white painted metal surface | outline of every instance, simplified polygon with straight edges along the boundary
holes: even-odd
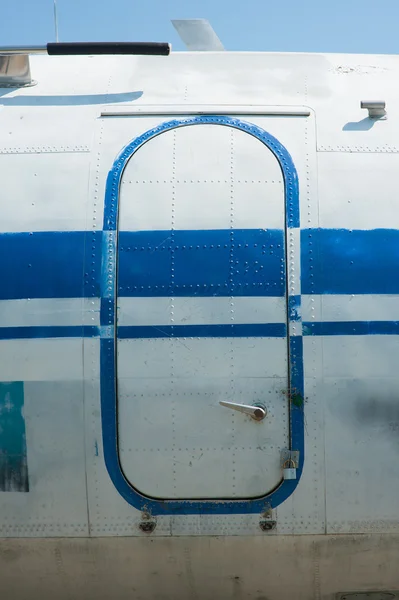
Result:
[[[332,600],[345,591],[398,591],[398,421],[398,289],[396,284],[398,215],[396,193],[399,122],[396,77],[399,68],[398,57],[222,53],[178,53],[167,58],[31,58],[34,87],[0,90],[0,137],[2,280],[0,288],[0,488],[0,574],[4,593],[11,598],[126,598],[247,598]],[[285,231],[288,293],[302,301],[293,307],[303,321],[291,319],[288,333],[303,344],[305,434],[303,471],[296,490],[280,503],[251,512],[190,510],[195,499],[236,500],[276,491],[281,480],[280,449],[289,445],[291,405],[283,392],[288,382],[287,338],[266,337],[180,336],[119,338],[117,350],[118,439],[109,441],[102,428],[114,417],[103,403],[101,346],[113,333],[101,317],[104,295],[96,286],[106,272],[101,243],[107,175],[124,146],[165,121],[212,114],[237,117],[273,135],[289,152],[299,177],[300,227],[286,228],[283,173],[275,156],[252,135],[220,125],[203,124],[165,131],[143,144],[128,161],[122,177],[118,221],[120,233],[270,229]],[[246,326],[277,325],[288,320],[285,296],[125,296],[118,291],[116,311],[119,328],[218,327],[231,323]],[[119,492],[105,454],[111,444],[118,448],[124,476],[141,492],[154,497],[190,500],[187,511],[143,511]],[[222,400],[244,404],[262,400],[268,413],[261,423],[218,404]],[[387,119],[369,119],[359,102],[370,97],[386,101]],[[23,455],[30,488],[18,491],[18,478],[10,476],[11,459]],[[77,241],[62,254],[63,242],[48,242],[62,233]],[[155,524],[151,534],[143,532],[143,523]],[[213,264],[195,274],[207,275]],[[155,269],[148,276],[155,286]]]
[[[175,324],[174,297],[169,297],[167,310],[158,322],[146,312],[136,324],[153,328],[148,339],[119,340],[117,361],[118,381],[119,454],[124,475],[144,495],[161,498],[205,498],[254,497],[264,495],[278,484],[281,478],[280,450],[288,444],[287,353],[287,338],[206,338],[186,336],[152,338],[153,332]],[[180,262],[187,260],[185,254],[213,248],[212,240],[205,232],[214,230],[248,230],[247,236],[240,239],[222,259],[223,277],[232,278],[239,269],[255,274],[264,267],[253,260],[237,267],[240,245],[254,245],[253,228],[285,230],[284,188],[280,166],[271,151],[250,135],[222,125],[201,125],[187,127],[159,135],[144,146],[132,157],[124,171],[121,187],[119,219],[119,231],[165,230],[166,246],[173,243],[173,230],[203,230],[201,245],[176,246],[165,280],[172,284]],[[187,273],[193,295],[189,300],[196,325],[201,326],[209,324],[201,315],[202,298],[196,303],[197,288],[204,286],[214,267],[210,261],[207,267],[199,256],[197,280]],[[268,419],[257,425],[250,418],[220,409],[219,400],[264,404],[268,410]],[[230,296],[217,298],[216,306],[221,324],[228,327],[242,323],[235,313],[235,293]],[[161,235],[161,245],[142,248],[139,237],[137,251],[120,243],[120,252],[126,252],[135,265],[132,269],[132,279],[149,252],[168,251]],[[286,323],[286,303],[282,301],[272,312],[279,323]],[[245,307],[245,295],[238,298],[242,312],[249,313],[252,297]],[[214,282],[215,296],[225,284],[225,278]],[[165,306],[165,298],[150,298],[154,306]],[[159,166],[150,159],[155,156],[164,157]],[[273,245],[268,244],[263,253],[274,254]],[[268,311],[262,313],[262,322],[269,322]],[[127,292],[118,284],[118,293],[123,297]],[[213,298],[206,298],[211,315]],[[280,271],[284,279],[284,262]],[[127,326],[132,324],[124,317]]]

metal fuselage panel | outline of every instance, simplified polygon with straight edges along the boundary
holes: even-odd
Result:
[[[285,201],[284,184],[279,163],[270,150],[250,134],[226,126],[200,123],[170,130],[155,137],[133,155],[125,167],[120,188],[118,233],[117,333],[118,425],[121,466],[128,480],[145,495],[161,498],[247,498],[265,496],[281,481],[280,451],[289,444],[287,314],[285,260]],[[222,400],[264,405],[269,417],[261,423],[220,406]],[[166,157],[149,174],[147,165],[150,156]]]
[[[399,68],[397,57],[216,53],[181,53],[167,58],[33,59],[31,69],[38,86],[0,92],[1,255],[0,320],[0,573],[7,595],[20,599],[32,588],[38,597],[106,597],[225,598],[331,598],[348,590],[399,590],[396,569],[399,526],[397,469],[399,309],[399,220],[395,186],[399,160],[396,76]],[[386,120],[371,120],[358,106],[376,95],[388,104]],[[264,406],[267,413],[262,422],[220,405],[220,401]],[[295,452],[294,480],[283,479],[282,450]],[[65,78],[56,77],[62,60]]]

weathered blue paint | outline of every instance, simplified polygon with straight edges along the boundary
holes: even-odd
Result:
[[[114,276],[116,265],[116,232],[110,231],[103,231],[102,236],[101,273],[101,298],[115,298],[115,289],[116,279]]]
[[[356,335],[399,335],[399,321],[338,321],[334,322],[303,322],[303,335],[308,336],[326,336],[343,335],[347,336]]]
[[[292,450],[300,450],[299,461],[297,468],[297,481],[300,479],[303,469],[305,457],[304,429],[304,395],[305,397],[304,382],[303,351],[303,336],[292,336],[289,339],[290,381],[290,415],[291,447]],[[289,480],[284,483],[293,485],[292,493],[297,485]]]
[[[210,338],[233,337],[286,337],[287,333],[286,323],[266,323],[236,324],[166,325],[136,326],[119,326],[117,335],[119,339],[159,338],[180,337],[206,337]],[[303,336],[360,335],[399,335],[399,321],[333,321],[329,322],[313,321],[303,323]],[[0,340],[14,339],[88,338],[102,337],[101,328],[96,326],[32,326],[30,327],[0,327]],[[113,303],[111,300],[111,314],[113,314]]]
[[[99,335],[99,328],[95,326],[77,326],[32,326],[10,327],[0,327],[0,340],[15,339],[53,338],[76,338],[95,337]]]
[[[296,480],[282,482],[274,491],[263,498],[241,501],[159,501],[142,496],[125,478],[120,465],[117,446],[118,433],[117,426],[116,365],[115,339],[101,339],[101,398],[104,457],[110,477],[120,494],[131,504],[140,509],[150,510],[152,514],[187,514],[262,513],[266,505],[275,507],[291,495],[298,484],[303,465],[304,443],[303,415],[298,414],[303,410],[303,406],[290,409],[290,420],[291,448],[300,451],[300,463]],[[275,155],[280,164],[284,179],[286,223],[288,228],[299,228],[299,195],[297,174],[289,153],[277,140],[259,127],[231,117],[198,116],[192,118],[169,121],[145,133],[126,146],[115,162],[107,178],[103,227],[105,231],[117,232],[119,189],[124,168],[137,149],[154,137],[167,130],[194,125],[211,124],[228,126],[244,131],[262,141]],[[184,264],[185,259],[179,259],[179,268],[171,272],[170,258],[162,265],[160,276],[164,274],[166,267],[167,279],[163,285],[169,285],[170,279],[176,278],[182,263],[186,272],[184,276],[190,285],[201,285],[198,279],[198,272],[188,273],[189,269],[212,270],[215,251],[205,264],[203,258],[196,266],[194,261]],[[302,350],[302,338],[289,344],[290,383],[303,390]],[[147,269],[134,270],[137,265],[124,263],[123,251],[119,251],[118,273],[122,288],[135,285],[134,279],[139,280]],[[148,267],[147,290],[151,292],[154,282],[151,276],[158,263],[154,261]],[[247,282],[267,282],[267,277],[259,276],[252,271]],[[233,255],[235,261],[236,249],[234,232],[227,231],[229,248],[234,244]],[[285,292],[286,280],[284,268],[284,254],[280,257],[281,265],[281,281]],[[113,327],[116,320],[111,318],[114,308],[109,311],[109,318],[100,324],[105,327]],[[102,270],[108,276],[113,271],[116,279],[116,265],[110,260],[107,269]],[[230,277],[227,281],[228,288],[231,277],[235,284],[234,262],[230,264]],[[131,270],[129,281],[123,282],[128,264]],[[123,233],[119,238],[119,249],[123,248]],[[143,249],[132,252],[150,252],[143,243]],[[144,288],[140,295],[144,296],[145,279],[140,284]],[[295,310],[295,321],[300,320],[300,315]],[[248,262],[244,258],[243,263],[236,263],[242,267]],[[216,281],[216,285],[227,283],[223,280]],[[168,238],[176,236],[168,231]],[[257,287],[248,285],[248,290]],[[202,283],[207,287],[208,279]],[[189,295],[194,296],[193,287]],[[202,246],[207,243],[201,238]],[[290,309],[287,316],[290,322]],[[202,247],[201,252],[208,249]],[[103,280],[102,288],[106,287]],[[261,295],[268,295],[263,291]]]
[[[292,322],[296,322],[301,320],[301,296],[297,295],[296,295],[289,296],[288,301],[289,320]]]
[[[0,382],[0,492],[29,492],[29,484],[25,426],[25,422],[23,410],[24,406],[24,386],[23,382]]]
[[[7,258],[1,261],[0,268],[0,278],[2,282],[0,289],[0,299],[45,298],[75,298],[90,295],[86,275],[91,269],[91,263],[94,257],[95,263],[95,295],[99,297],[100,267],[101,257],[96,248],[93,252],[94,256],[85,253],[85,239],[89,232],[61,232],[10,233],[0,234],[0,255]],[[95,246],[101,241],[102,232],[95,232]]]
[[[301,256],[302,294],[399,294],[399,278],[394,274],[399,272],[399,230],[389,229],[359,230],[335,229],[306,229],[301,231]]]
[[[195,296],[241,295],[252,296],[282,296],[284,292],[283,248],[283,230],[202,230],[196,231],[173,231],[175,285],[170,285],[170,246],[165,242],[155,251],[156,241],[163,242],[168,236],[168,232],[120,232],[118,296]],[[109,248],[109,240],[105,232],[67,232],[0,233],[0,253],[7,258],[0,266],[1,285],[0,299],[101,297],[114,298],[112,276],[108,282],[107,262],[101,265],[105,247]],[[391,276],[399,270],[399,230],[384,229],[370,230],[305,229],[301,232],[302,294],[399,294],[399,278]],[[228,273],[229,259],[225,246],[232,232],[234,239],[234,266]],[[300,298],[292,295],[288,300],[291,320],[295,320],[299,308]],[[139,260],[135,260],[138,253],[145,254]],[[100,290],[102,280],[106,290]],[[248,248],[243,242],[247,238]]]
[[[155,338],[186,337],[208,337],[212,338],[231,337],[286,337],[287,331],[285,323],[262,323],[260,324],[239,324],[185,325],[133,326],[119,326],[117,336],[120,339]]]
[[[231,230],[192,230],[120,232],[118,238],[118,296],[124,296],[255,296],[285,296],[284,234],[283,230],[245,229],[233,229]],[[171,272],[173,255],[173,278]]]
[[[114,298],[101,298],[100,311],[100,324],[107,326],[112,320],[112,324],[115,320],[115,302]]]

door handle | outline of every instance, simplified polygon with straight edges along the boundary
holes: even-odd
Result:
[[[247,405],[236,403],[224,401],[220,401],[219,404],[224,407],[246,414],[250,416],[255,420],[260,421],[264,419],[267,415],[267,411],[264,407],[257,405]]]

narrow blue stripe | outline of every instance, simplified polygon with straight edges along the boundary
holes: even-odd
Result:
[[[226,337],[286,337],[286,325],[283,323],[266,323],[264,324],[243,324],[225,325],[221,324],[213,325],[191,325],[159,326],[122,326],[118,327],[118,338],[123,339],[150,338],[189,337],[211,337],[215,338]]]
[[[349,321],[347,322],[307,322],[303,323],[303,334],[306,336],[322,336],[345,335],[399,335],[399,321]]]
[[[124,296],[244,296],[284,296],[285,287],[284,234],[282,230],[244,230],[196,230],[120,232],[118,242],[118,296]]]
[[[307,229],[301,231],[301,270],[302,294],[399,294],[399,279],[396,275],[399,271],[399,230],[387,229],[363,230],[329,229]]]
[[[228,325],[224,324],[210,325],[205,324],[199,325],[118,326],[118,339],[185,337],[208,337],[212,338],[229,337],[286,337],[286,325],[282,323],[263,323],[261,324],[238,324]],[[399,335],[399,321],[349,321],[345,322],[303,322],[303,336],[355,335]],[[100,329],[96,326],[23,326],[21,327],[0,327],[0,340],[15,339],[64,338],[87,338],[100,336]],[[106,312],[103,325],[108,325],[109,316]],[[295,344],[300,336],[291,338]],[[113,315],[113,305],[111,309]]]
[[[94,326],[28,326],[24,327],[0,327],[0,340],[15,339],[53,338],[94,337],[99,335],[98,327]]]

